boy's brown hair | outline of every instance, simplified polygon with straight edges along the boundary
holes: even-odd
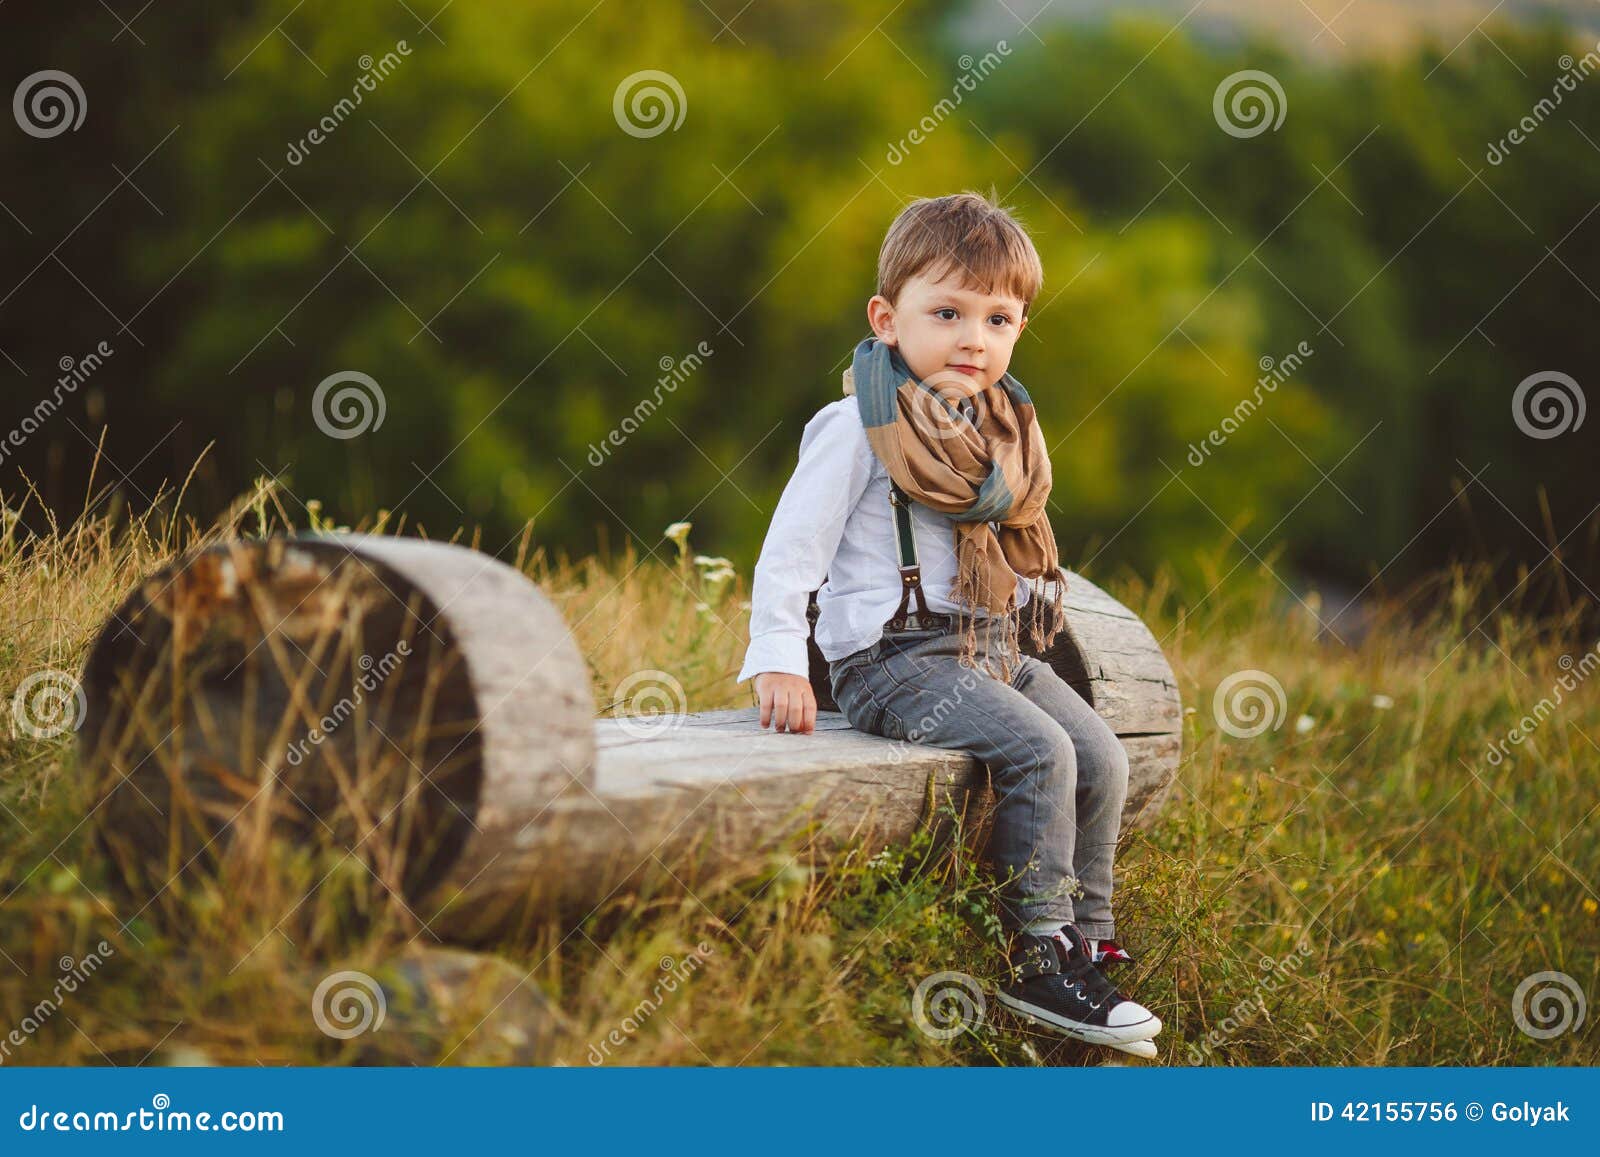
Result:
[[[878,292],[893,304],[908,279],[924,272],[936,281],[959,269],[966,284],[982,292],[1009,292],[1023,302],[1023,316],[1042,285],[1042,264],[1031,240],[1012,214],[980,193],[969,191],[936,198],[919,198],[909,205],[893,220],[881,248],[878,261]]]

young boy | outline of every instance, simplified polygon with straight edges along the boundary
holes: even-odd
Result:
[[[1113,940],[1112,868],[1127,784],[1127,755],[1113,731],[1046,663],[1018,651],[1019,610],[1034,594],[1031,579],[1055,584],[1040,645],[1061,629],[1064,581],[1046,511],[1052,469],[1029,395],[1007,369],[1043,276],[1032,240],[1006,211],[971,192],[913,202],[893,221],[879,254],[878,291],[866,305],[873,336],[860,342],[844,375],[845,396],[823,407],[804,428],[797,467],[780,499],[754,573],[750,644],[739,682],[753,676],[763,727],[811,734],[818,706],[808,679],[808,593],[819,588],[815,641],[827,660],[835,702],[858,731],[971,752],[989,768],[997,799],[988,856],[1003,871],[1001,916],[1012,936],[1011,973],[998,998],[1014,1010],[1080,1039],[1153,1055],[1160,1018],[1118,992],[1095,965],[1132,960]],[[909,511],[910,543],[896,521]]]

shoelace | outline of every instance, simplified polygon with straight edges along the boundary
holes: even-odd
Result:
[[[1098,1008],[1109,999],[1118,996],[1115,987],[1093,964],[1088,955],[1079,950],[1066,935],[1058,934],[1054,939],[1064,958],[1061,975],[1069,981],[1069,987],[1076,987],[1086,994],[1093,1006]]]

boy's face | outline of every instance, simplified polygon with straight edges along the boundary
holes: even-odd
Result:
[[[974,393],[994,384],[1006,373],[1016,342],[1026,324],[1021,300],[1006,295],[989,294],[964,286],[958,271],[934,282],[924,272],[906,280],[895,304],[876,294],[868,303],[868,318],[878,339],[896,348],[913,374],[931,385],[972,383]]]

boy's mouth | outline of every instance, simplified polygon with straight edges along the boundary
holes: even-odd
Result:
[[[970,365],[962,364],[948,366],[952,370],[973,376],[980,376],[983,372],[980,368]]]

